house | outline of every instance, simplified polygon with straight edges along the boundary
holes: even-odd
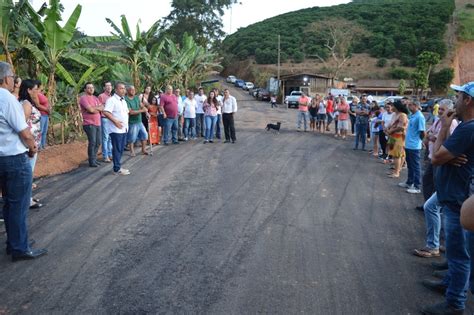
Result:
[[[383,80],[381,79],[362,79],[357,81],[354,83],[348,84],[348,88],[354,91],[358,94],[366,94],[376,96],[390,96],[399,94],[399,90],[400,80],[388,79]],[[412,83],[410,80],[406,80],[407,86],[404,94],[413,94],[413,89]]]

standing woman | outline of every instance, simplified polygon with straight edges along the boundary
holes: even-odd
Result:
[[[405,156],[405,139],[408,122],[408,108],[401,101],[395,101],[393,108],[395,115],[394,121],[390,127],[388,128],[387,133],[389,136],[388,144],[389,150],[389,155],[392,156],[394,163],[394,168],[393,172],[389,173],[389,177],[393,178],[397,178],[400,176],[400,172],[403,160]]]
[[[149,105],[147,106],[149,117],[148,131],[150,144],[159,144],[160,140],[160,132],[158,124],[158,101],[156,97],[151,93],[149,94],[148,103]]]
[[[213,139],[215,126],[217,121],[217,112],[220,106],[214,91],[210,91],[208,96],[203,106],[205,118],[205,127],[206,125],[205,139],[204,143],[209,143],[207,142],[213,143]]]
[[[23,108],[25,114],[25,118],[28,126],[34,138],[36,146],[39,147],[41,140],[41,114],[39,110],[36,106],[35,99],[38,99],[39,88],[36,80],[27,79],[22,82],[19,91],[19,101]],[[36,209],[42,207],[42,204],[32,198],[31,197],[30,206],[31,209]],[[31,170],[32,168],[32,174],[34,174],[34,170],[37,159],[38,153],[36,153],[30,160]]]
[[[18,101],[19,97],[19,92],[22,81],[20,77],[19,76],[15,76],[14,81],[14,91],[12,93]]]
[[[150,95],[152,95],[151,90],[151,86],[146,86],[142,94],[139,95],[140,103],[141,101],[141,106],[148,108],[149,104]],[[142,113],[141,116],[143,125],[144,125],[146,130],[148,130],[149,126],[148,125],[148,117],[147,113]]]
[[[310,130],[314,132],[316,128],[316,124],[318,112],[318,107],[317,98],[313,98],[311,101],[310,108],[309,106],[310,122]]]
[[[317,98],[318,110],[318,114],[317,127],[318,131],[324,133],[326,130],[326,124],[327,114],[326,105],[322,97],[318,95]]]

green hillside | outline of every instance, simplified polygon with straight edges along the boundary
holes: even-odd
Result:
[[[282,60],[291,59],[297,62],[305,57],[309,58],[316,53],[324,55],[325,51],[321,39],[316,36],[309,36],[303,31],[311,22],[319,22],[324,23],[324,19],[331,17],[343,18],[362,26],[369,32],[365,39],[352,44],[352,50],[355,54],[365,52],[376,58],[398,58],[404,66],[414,66],[417,55],[426,50],[437,52],[443,57],[447,54],[447,49],[443,37],[455,7],[454,0],[355,0],[352,3],[329,7],[315,7],[292,12],[280,15],[246,27],[227,37],[223,42],[223,51],[241,60],[246,59],[251,56],[255,56],[257,63],[266,64],[276,63],[277,57],[277,34],[281,35]]]

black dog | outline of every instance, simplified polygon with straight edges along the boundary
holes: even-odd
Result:
[[[281,122],[277,122],[277,124],[270,124],[272,123],[267,124],[266,129],[268,132],[270,129],[274,130],[274,131],[279,133],[280,130]]]

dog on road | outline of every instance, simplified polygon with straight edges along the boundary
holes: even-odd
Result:
[[[268,131],[272,130],[273,131],[279,133],[280,131],[281,122],[277,122],[276,124],[272,124],[272,123],[267,124],[266,129]]]

